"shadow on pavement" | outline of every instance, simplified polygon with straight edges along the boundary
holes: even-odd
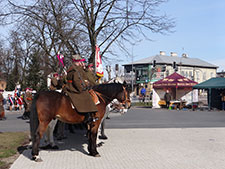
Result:
[[[56,151],[62,151],[66,150],[73,151],[78,151],[86,155],[90,155],[85,147],[87,147],[88,141],[87,137],[85,137],[86,131],[87,130],[75,130],[75,133],[73,134],[69,133],[65,133],[67,134],[67,138],[59,141],[55,139],[55,142],[59,149],[48,149],[44,150],[40,148],[41,147],[43,147],[44,143],[43,139],[42,138],[39,148],[39,153],[43,151],[51,152]],[[27,146],[21,146],[17,148],[17,149],[20,154],[22,153],[26,158],[31,159],[31,146]],[[96,145],[99,147],[103,146],[104,142],[102,141]]]

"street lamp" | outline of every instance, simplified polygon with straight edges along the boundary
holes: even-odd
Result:
[[[133,53],[133,44],[132,46],[132,64],[131,77],[131,81],[132,91],[133,93],[133,56],[134,58]]]
[[[108,65],[106,66],[106,70],[108,74],[108,81],[112,80],[111,79],[111,67],[112,66]]]

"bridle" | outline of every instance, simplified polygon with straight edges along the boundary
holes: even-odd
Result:
[[[125,105],[125,107],[127,110],[130,106],[131,101],[130,100],[128,97],[128,94],[125,87],[123,85],[123,94],[124,92],[122,100],[124,101],[121,102],[124,107]]]

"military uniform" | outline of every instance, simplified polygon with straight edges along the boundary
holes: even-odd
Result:
[[[95,76],[94,72],[88,69],[87,68],[85,72],[86,72],[87,79],[89,84],[87,84],[91,87],[97,85],[98,85],[97,79],[98,80],[97,76]]]
[[[5,118],[5,111],[3,106],[4,100],[4,98],[1,92],[0,94],[0,120],[6,119]]]
[[[58,75],[57,73],[54,73],[52,78],[51,79],[50,90],[54,90],[53,91],[58,89],[59,88],[59,84]]]
[[[87,78],[86,73],[82,67],[73,64],[68,70],[67,73],[67,83],[64,88],[64,92],[70,97],[73,104],[77,111],[81,113],[86,113],[97,112],[97,109],[93,101],[91,96],[88,91],[88,87],[87,82],[88,82]]]
[[[24,99],[24,106],[25,110],[23,115],[22,118],[24,119],[28,119],[30,116],[31,107],[32,103],[32,92],[28,89],[25,94]]]

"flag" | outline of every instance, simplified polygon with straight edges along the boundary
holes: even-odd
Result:
[[[64,62],[63,64],[64,58],[65,57],[61,54],[59,53],[58,52],[57,57],[59,61],[59,66],[61,63],[64,68]]]
[[[102,77],[104,76],[103,71],[103,67],[101,57],[99,51],[100,53],[100,49],[96,44],[95,55],[95,68],[97,76]]]

